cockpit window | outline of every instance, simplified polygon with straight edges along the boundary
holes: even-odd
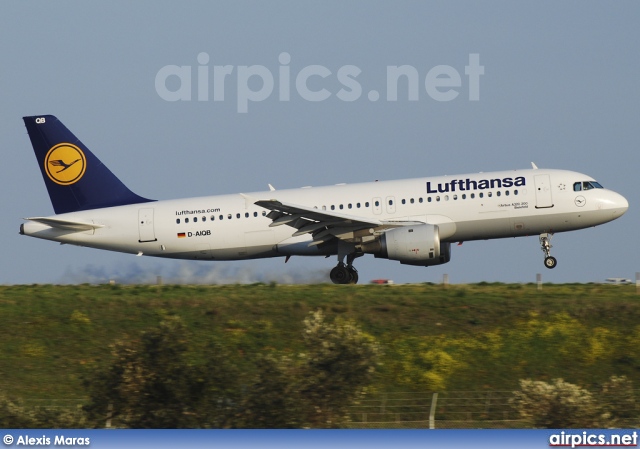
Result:
[[[594,181],[586,181],[588,182],[583,182],[583,190],[588,190],[596,188],[603,188],[600,184]]]
[[[602,189],[603,188],[598,182],[594,181],[586,181],[582,182],[577,182],[573,184],[574,191],[590,190],[596,188]]]

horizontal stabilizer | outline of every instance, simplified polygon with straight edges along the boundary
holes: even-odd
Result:
[[[92,230],[104,227],[104,225],[97,224],[86,222],[66,220],[54,218],[42,217],[31,217],[24,219],[47,225],[51,227],[65,230],[84,231]]]

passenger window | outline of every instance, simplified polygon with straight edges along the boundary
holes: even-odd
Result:
[[[181,220],[179,218],[177,219],[176,220],[176,224],[180,224]]]
[[[370,204],[369,202],[365,202],[365,207],[368,208]]]
[[[518,190],[516,190],[518,189],[514,190],[514,195],[518,195]]]
[[[215,220],[215,216],[213,214],[210,218],[211,221],[214,221]]]
[[[223,220],[223,215],[220,215],[219,218],[221,220]]]
[[[253,214],[254,217],[257,217],[258,215],[257,211],[256,213],[255,211]]]
[[[241,218],[241,214],[239,213],[237,213],[236,216],[237,219]]]
[[[432,202],[432,197],[428,197],[428,202]]]
[[[505,195],[508,196],[510,195],[510,191],[506,190],[508,191],[505,191]]]
[[[206,222],[206,216],[203,216],[202,219],[203,222]]]
[[[498,192],[496,193],[498,197],[501,196],[501,192],[500,191],[496,191]]]
[[[462,198],[463,200],[466,199],[466,194],[462,194]]]
[[[227,216],[228,219],[232,219],[232,214],[228,214],[228,218]]]
[[[483,198],[483,196],[484,196],[482,192],[479,193],[479,198]]]
[[[436,196],[436,201],[439,202],[440,202],[440,196]]]
[[[350,202],[348,205],[348,209],[352,209],[352,205]]]
[[[423,203],[423,199],[421,196],[419,199],[419,203]],[[430,199],[429,197],[429,201],[430,203]]]
[[[389,200],[388,204],[390,205],[388,206],[392,206],[393,204],[393,200]]]
[[[447,195],[445,195],[444,198],[445,201],[449,201],[449,196]]]
[[[406,200],[404,199],[403,198],[401,202],[404,206],[406,204]]]
[[[189,223],[189,218],[185,218],[185,223]]]
[[[266,210],[265,212],[264,210],[262,213],[262,216],[266,216],[267,214]]]
[[[340,208],[342,210],[344,207],[341,203],[339,206],[339,210]]]
[[[376,207],[380,206],[380,205],[379,201],[375,201],[375,205]]]
[[[359,201],[356,205],[357,208],[361,208],[361,204]]]
[[[335,210],[335,205],[331,205],[331,210]]]
[[[245,218],[249,218],[250,215],[247,211],[245,214]]]
[[[492,197],[492,192],[488,192],[488,197]]]
[[[412,204],[414,204],[414,200],[412,197],[410,200],[411,205]]]
[[[470,196],[471,199],[474,199],[475,197],[475,193],[471,193]]]

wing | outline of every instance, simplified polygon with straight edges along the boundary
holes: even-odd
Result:
[[[319,245],[337,239],[353,243],[358,243],[369,240],[374,240],[387,229],[419,223],[416,222],[380,220],[327,211],[279,201],[275,199],[254,201],[254,204],[272,211],[266,216],[272,220],[271,227],[286,225],[296,229],[293,233],[292,237],[308,234],[312,234],[313,240],[310,245]]]

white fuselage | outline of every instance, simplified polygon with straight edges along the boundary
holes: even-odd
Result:
[[[571,171],[538,169],[510,171],[305,188],[160,201],[55,215],[59,219],[92,223],[103,226],[89,231],[66,230],[31,221],[23,223],[22,234],[59,242],[135,254],[172,258],[216,260],[233,260],[294,255],[326,255],[329,250],[309,245],[313,238],[309,234],[291,237],[295,230],[288,226],[273,226],[267,211],[253,202],[272,199],[338,214],[377,220],[411,221],[437,224],[442,242],[449,242],[524,236],[568,231],[595,226],[616,219],[627,210],[628,204],[624,197],[610,190],[602,188],[582,189],[582,183],[592,181],[591,177]]]

